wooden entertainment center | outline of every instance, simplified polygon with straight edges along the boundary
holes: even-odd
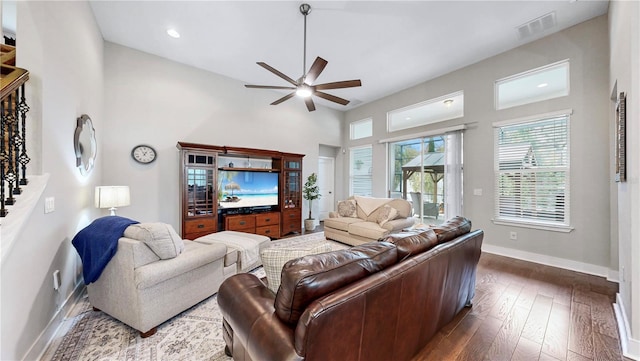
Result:
[[[231,230],[264,235],[273,238],[279,238],[289,233],[302,232],[302,159],[305,155],[268,150],[178,142],[177,147],[180,151],[180,179],[181,231],[183,239],[194,239],[204,235],[224,230]]]

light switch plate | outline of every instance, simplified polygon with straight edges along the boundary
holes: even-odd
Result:
[[[473,195],[476,196],[482,196],[483,190],[479,188],[477,188],[473,190]]]
[[[55,197],[48,197],[46,198],[45,199],[45,207],[44,212],[46,213],[50,213],[54,211],[55,211]]]

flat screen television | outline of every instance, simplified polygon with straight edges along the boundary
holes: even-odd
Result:
[[[244,170],[240,171],[220,170],[218,176],[218,194],[219,208],[223,209],[264,207],[269,206],[278,206],[278,201],[279,173],[259,171],[248,171]]]

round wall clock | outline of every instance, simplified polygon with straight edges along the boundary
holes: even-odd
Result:
[[[157,155],[155,149],[148,145],[136,145],[132,150],[131,155],[133,159],[139,163],[144,164],[148,164],[152,162],[156,159]]]

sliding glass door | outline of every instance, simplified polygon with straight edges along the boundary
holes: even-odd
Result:
[[[413,216],[423,223],[428,224],[439,224],[445,219],[455,215],[460,214],[462,202],[462,139],[460,131],[446,134],[405,140],[389,143],[390,158],[390,166],[389,196],[395,198],[403,198],[412,203]]]

